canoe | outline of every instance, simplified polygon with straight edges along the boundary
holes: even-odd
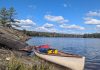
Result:
[[[66,53],[59,51],[58,54],[51,54],[47,55],[49,54],[40,53],[38,50],[34,49],[34,53],[39,57],[43,59],[54,63],[65,67],[69,68],[73,70],[84,70],[85,58],[84,56],[81,56],[73,54]]]

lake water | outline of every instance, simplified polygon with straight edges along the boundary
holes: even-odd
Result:
[[[50,37],[34,37],[27,41],[27,43],[31,45],[36,45],[36,46],[40,45],[47,44],[54,48],[56,48],[65,52],[67,52],[81,55],[86,57],[85,70],[100,70],[100,39],[92,38],[60,38],[56,37],[58,38]]]

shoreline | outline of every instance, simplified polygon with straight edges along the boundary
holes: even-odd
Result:
[[[67,68],[62,69],[64,68],[63,67],[61,68],[60,69],[59,65],[56,65],[52,63],[46,61],[42,59],[40,59],[36,56],[34,56],[30,57],[26,55],[26,52],[16,50],[18,49],[17,45],[18,47],[19,45],[19,48],[25,47],[26,45],[26,41],[27,41],[33,37],[31,37],[26,35],[21,32],[19,32],[19,31],[7,28],[8,29],[2,28],[0,28],[0,38],[1,36],[0,41],[1,39],[0,44],[1,42],[0,47],[0,52],[3,52],[1,53],[0,54],[0,55],[4,55],[3,56],[3,57],[1,56],[0,59],[1,63],[0,61],[0,69],[2,70],[6,70],[4,69],[9,67],[10,69],[8,70],[12,70],[16,68],[16,67],[13,66],[16,65],[20,65],[23,67],[19,67],[23,69],[20,70],[29,70],[27,69],[31,70],[35,70],[31,68],[35,68],[37,70],[41,70],[42,67],[43,69],[44,70],[59,70],[63,69],[63,70]],[[42,64],[38,64],[40,63],[42,62]],[[14,64],[12,62],[13,60]],[[27,46],[29,46],[28,44]],[[17,49],[15,49],[16,47]],[[24,67],[22,66],[24,65]],[[9,43],[6,43],[7,42]],[[19,64],[16,64],[17,63]],[[38,69],[39,68],[41,69]]]

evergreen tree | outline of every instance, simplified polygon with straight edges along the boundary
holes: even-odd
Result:
[[[0,22],[3,27],[7,27],[11,28],[13,26],[11,25],[18,27],[20,27],[14,23],[16,22],[20,22],[15,20],[16,10],[12,7],[7,10],[5,7],[1,9],[0,12]]]
[[[8,12],[6,8],[5,7],[1,9],[0,12],[0,22],[5,28],[6,26],[6,24],[8,20]]]

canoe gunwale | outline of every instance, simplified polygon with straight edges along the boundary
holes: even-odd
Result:
[[[60,51],[57,53],[61,53],[59,54],[50,54],[42,53],[35,49],[34,50],[34,51],[40,54],[45,55],[51,56],[64,57],[72,57],[77,58],[81,58],[83,57],[75,54],[71,54]],[[63,54],[65,55],[62,55]]]

